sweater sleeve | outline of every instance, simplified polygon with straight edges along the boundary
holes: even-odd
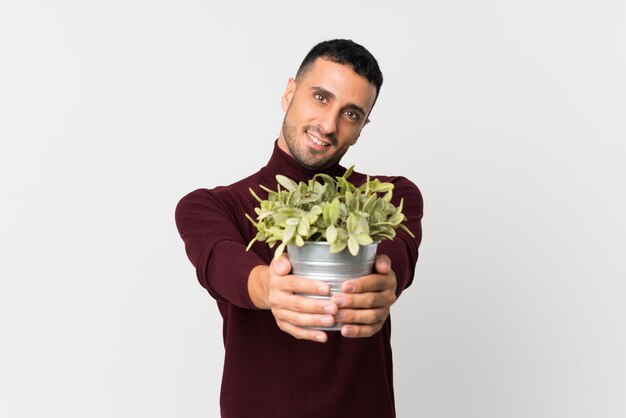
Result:
[[[227,200],[213,190],[199,189],[182,198],[176,208],[175,217],[178,230],[184,242],[187,256],[196,269],[196,275],[201,285],[218,301],[227,302],[243,308],[256,309],[248,293],[248,277],[251,270],[258,265],[266,264],[258,255],[251,251],[244,251],[247,244],[234,217],[237,211],[227,208]]]
[[[396,275],[397,281],[397,286],[396,295],[399,297],[402,292],[412,283],[415,271],[415,267],[418,257],[418,250],[422,237],[422,233],[421,220],[423,216],[423,200],[420,192],[416,185],[409,180],[403,177],[398,177],[394,184],[394,193],[392,202],[397,206],[403,198],[403,212],[407,218],[405,224],[415,236],[414,239],[402,229],[396,229],[397,235],[393,240],[385,240],[380,243],[378,253],[387,255],[391,258],[392,269]]]

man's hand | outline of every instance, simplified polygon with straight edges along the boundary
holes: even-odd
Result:
[[[273,260],[270,266],[256,266],[249,275],[248,288],[252,301],[258,308],[271,310],[280,329],[299,339],[303,339],[320,342],[327,342],[327,334],[322,331],[303,328],[308,327],[332,326],[335,322],[334,317],[338,312],[338,307],[336,303],[326,300],[319,300],[295,294],[298,293],[328,296],[330,292],[329,285],[321,281],[312,280],[289,274],[291,270],[291,264],[285,256],[281,256],[278,260]]]
[[[385,255],[378,255],[375,262],[375,269],[376,273],[349,280],[342,284],[342,294],[333,295],[331,299],[340,309],[336,316],[334,321],[347,324],[342,326],[341,332],[344,337],[369,337],[379,331],[390,313],[390,307],[396,300],[396,290],[397,284],[395,274],[391,268],[391,260]]]

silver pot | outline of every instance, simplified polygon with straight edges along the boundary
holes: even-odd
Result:
[[[361,246],[358,254],[354,257],[347,249],[338,253],[330,253],[328,242],[305,242],[303,247],[292,245],[287,246],[288,257],[292,266],[292,274],[307,278],[323,281],[330,285],[330,296],[325,296],[305,294],[306,297],[324,300],[329,300],[331,296],[337,293],[341,293],[341,286],[344,281],[373,273],[372,272],[377,250],[377,242],[365,246]],[[336,323],[331,327],[311,327],[312,329],[329,330],[340,330],[342,324]]]

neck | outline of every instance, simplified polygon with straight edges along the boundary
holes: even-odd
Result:
[[[280,136],[275,142],[274,149],[271,157],[266,166],[262,169],[263,179],[266,183],[265,185],[271,188],[276,182],[275,176],[279,174],[287,176],[297,182],[302,181],[306,181],[312,177],[317,173],[322,172],[334,176],[340,176],[344,174],[346,169],[337,163],[325,169],[313,169],[303,166],[293,158],[288,149],[286,150],[281,147]]]

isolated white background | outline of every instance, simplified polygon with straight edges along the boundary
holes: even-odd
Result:
[[[380,62],[386,80],[369,126],[344,161],[367,173],[405,175],[419,185],[425,198],[424,238],[414,284],[393,308],[396,394],[399,417],[553,418],[626,417],[625,197],[626,183],[626,3],[622,1],[484,1],[350,2],[68,1],[1,1],[0,17],[0,417],[217,417],[222,358],[221,321],[214,302],[197,282],[173,222],[174,206],[184,194],[197,188],[227,184],[255,171],[267,161],[281,122],[280,94],[308,49],[322,39],[349,37],[369,48]]]

